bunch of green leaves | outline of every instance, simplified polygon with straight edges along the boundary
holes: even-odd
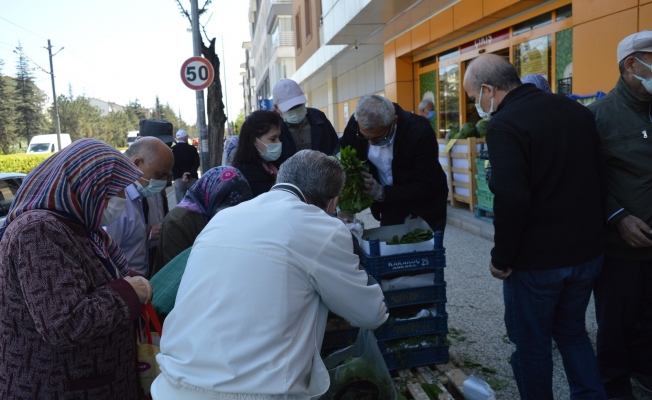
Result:
[[[386,242],[387,246],[388,245],[411,244],[424,242],[430,240],[434,237],[433,231],[424,229],[418,228],[404,235],[399,239],[399,235],[394,235],[392,239]]]
[[[369,195],[364,193],[364,178],[361,172],[369,172],[369,166],[361,161],[357,156],[357,151],[350,146],[348,146],[340,150],[339,161],[343,168],[346,176],[345,184],[339,198],[339,208],[344,212],[350,214],[355,214],[360,212],[371,206],[375,200]]]

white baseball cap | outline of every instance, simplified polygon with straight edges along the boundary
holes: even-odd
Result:
[[[633,34],[627,37],[620,42],[617,49],[617,53],[618,63],[619,63],[628,56],[636,52],[652,52],[652,31],[645,30]]]
[[[283,79],[274,86],[272,95],[273,97],[274,104],[277,105],[281,112],[284,112],[298,105],[307,103],[307,99],[298,84],[294,81],[290,79]]]
[[[176,139],[182,139],[180,138],[188,137],[188,133],[184,130],[178,130],[176,134]]]

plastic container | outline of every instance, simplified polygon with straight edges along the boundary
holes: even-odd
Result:
[[[480,174],[476,175],[475,175],[477,183],[477,187],[479,191],[480,190],[487,192],[490,192],[490,190],[484,174],[480,175]]]
[[[477,197],[478,203],[479,205],[488,209],[493,210],[494,202],[494,196],[491,192],[480,190],[476,190]]]
[[[376,336],[379,341],[384,341],[423,335],[446,335],[448,332],[447,317],[447,313],[439,314],[435,316],[403,321],[392,321],[388,320],[375,331]]]
[[[476,158],[477,172],[480,175],[484,176],[485,168],[488,161],[489,160],[485,159]]]
[[[383,357],[387,366],[388,370],[395,370],[428,365],[433,364],[440,364],[447,363],[450,359],[448,346],[441,345],[441,346],[424,347],[411,349],[403,349],[392,352],[383,353]]]
[[[368,273],[378,279],[393,275],[395,276],[409,274],[419,272],[432,272],[437,268],[443,268],[446,266],[445,249],[441,248],[436,250],[407,253],[385,256],[379,256],[379,241],[373,238],[370,242],[371,254],[367,254],[363,251],[360,252],[360,263],[364,266]]]
[[[431,303],[443,304],[446,303],[446,283],[440,283],[433,286],[430,286],[418,288],[404,289],[389,291],[384,293],[386,306],[389,308],[420,304]],[[440,268],[439,270],[444,270]]]

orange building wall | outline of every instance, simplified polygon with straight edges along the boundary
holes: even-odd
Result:
[[[590,94],[598,91],[609,92],[615,85],[619,77],[617,57],[616,55],[618,43],[627,36],[645,28],[643,25],[647,24],[648,29],[652,28],[652,12],[649,5],[642,6],[642,4],[651,2],[652,0],[573,0],[573,92],[577,94]]]
[[[295,42],[295,63],[297,71],[320,47],[319,40],[319,28],[320,30],[319,19],[320,15],[316,15],[321,7],[320,3],[322,0],[309,0],[311,5],[311,25],[312,31],[311,38],[307,40],[306,35],[305,4],[305,0],[292,0],[292,21],[295,32],[296,32],[295,21],[295,17],[298,11],[300,11],[301,28],[301,51],[297,53],[297,48]]]

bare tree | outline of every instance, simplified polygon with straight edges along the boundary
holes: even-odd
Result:
[[[220,79],[220,61],[215,48],[216,38],[210,39],[205,29],[205,24],[200,24],[206,40],[210,44],[206,46],[203,39],[201,43],[201,50],[202,54],[213,66],[215,77],[213,81],[207,90],[207,106],[209,153],[209,168],[221,165],[222,158],[226,119],[224,108],[221,80]],[[179,0],[176,1],[182,15],[186,17],[192,25],[192,20],[189,12],[183,6]],[[206,13],[212,0],[205,0],[205,2],[199,10],[199,17]]]

